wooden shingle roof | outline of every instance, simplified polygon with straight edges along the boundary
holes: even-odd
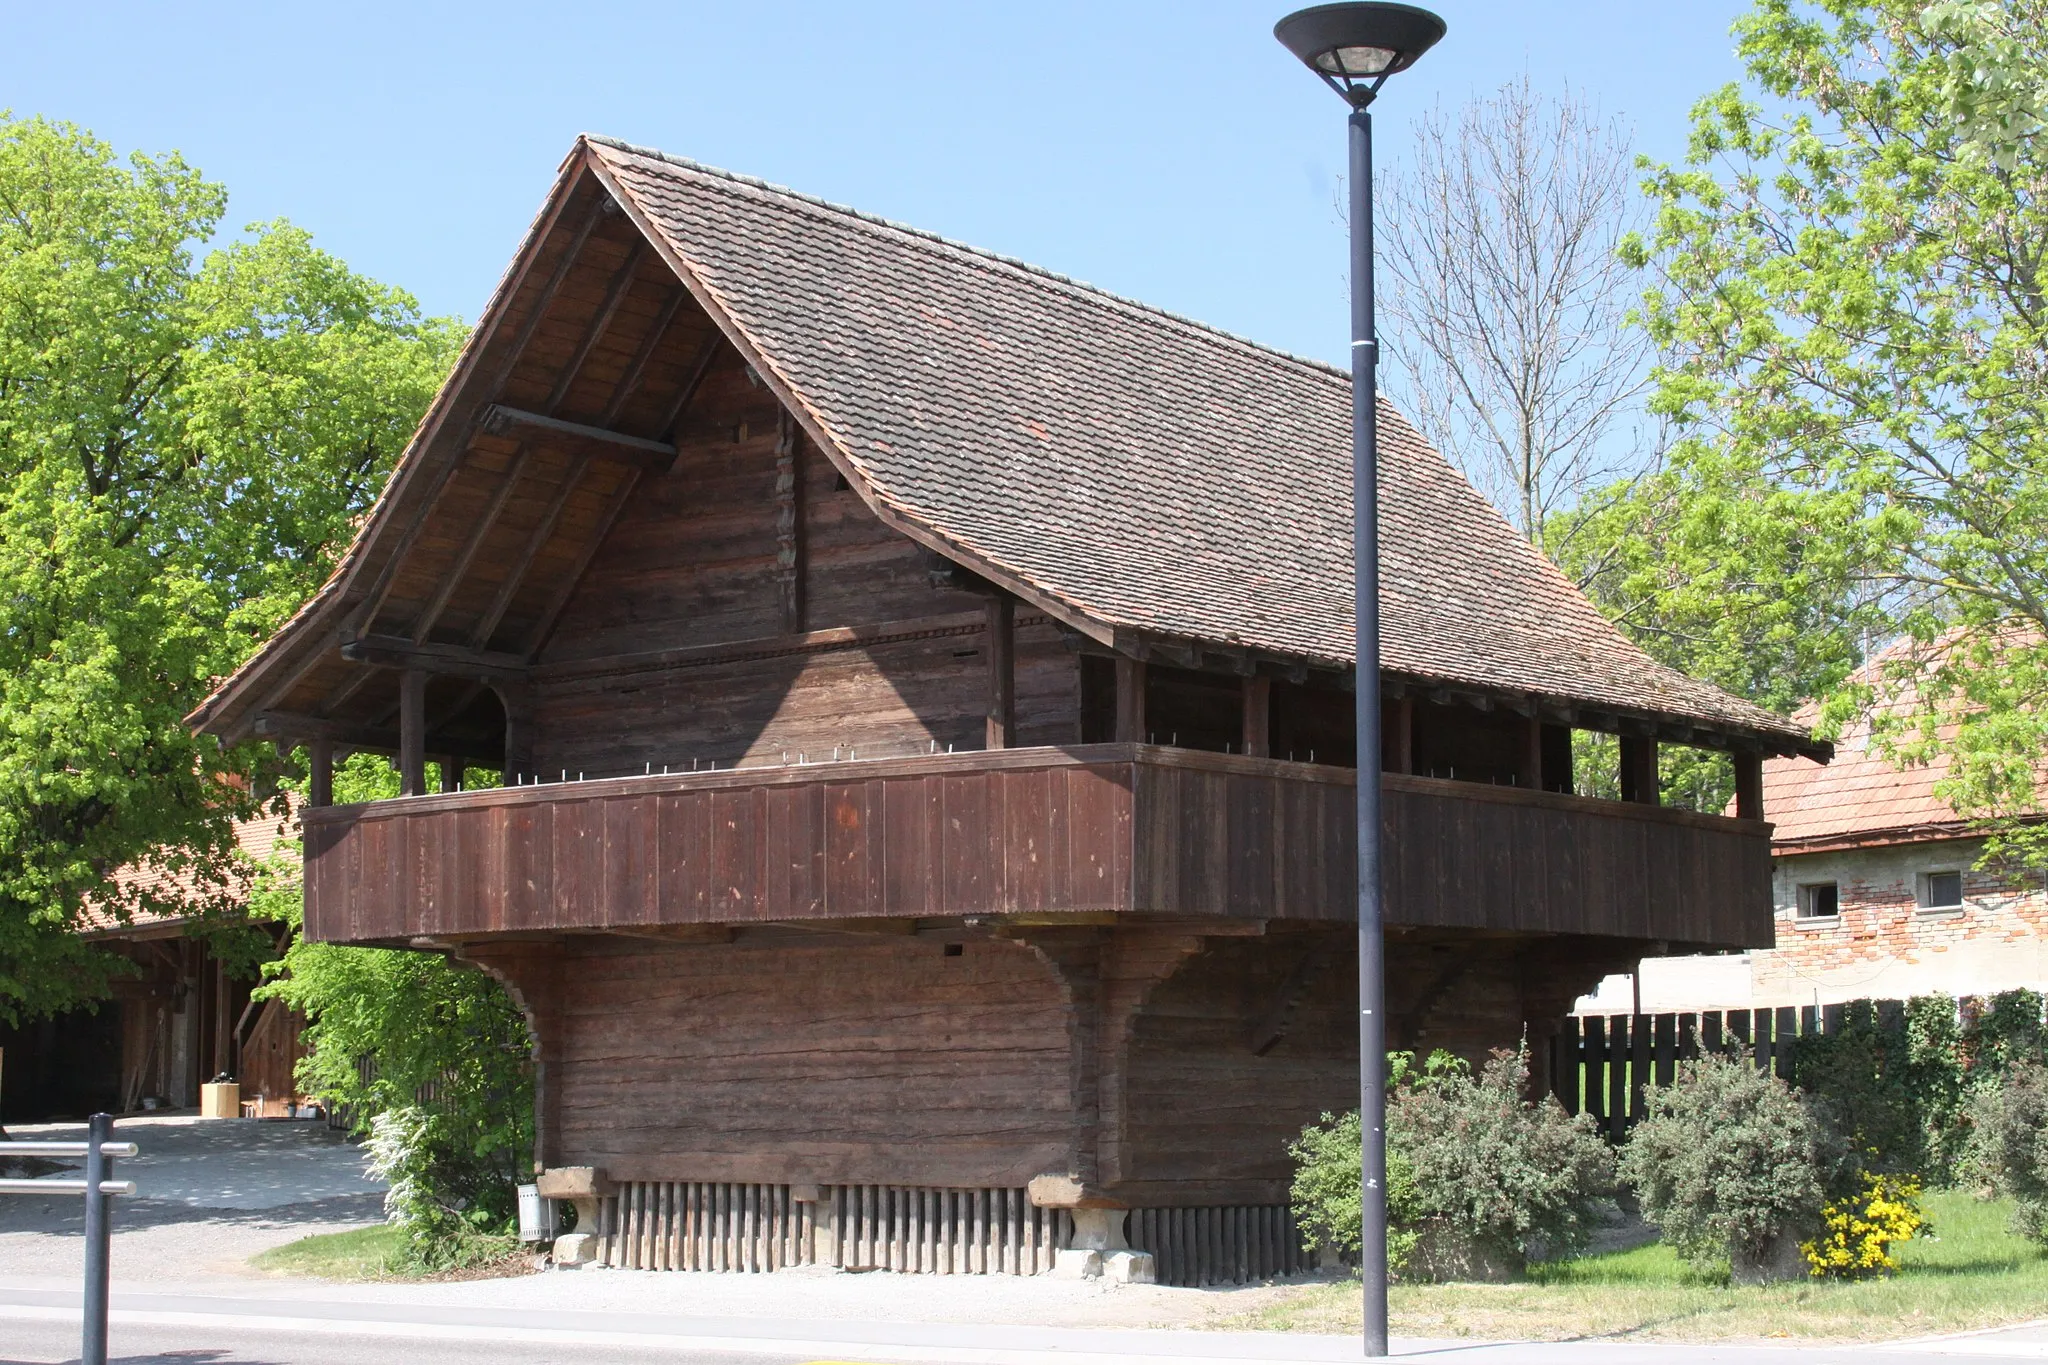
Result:
[[[1174,660],[1226,655],[1238,665],[1348,669],[1353,661],[1349,375],[970,247],[742,177],[606,139],[579,139],[552,194],[448,383],[332,581],[190,718],[201,729],[240,739],[272,708],[353,715],[350,725],[378,727],[395,706],[383,681],[352,691],[336,640],[401,631],[434,645],[465,640],[500,664],[537,657],[560,599],[549,584],[573,581],[628,485],[579,476],[565,453],[525,479],[570,506],[557,521],[522,494],[489,533],[528,551],[462,551],[469,526],[493,513],[510,447],[492,446],[487,416],[501,400],[645,438],[659,436],[708,333],[737,349],[883,521],[1104,644]],[[1779,752],[1827,753],[1802,726],[1658,664],[1627,640],[1387,405],[1381,406],[1383,667],[1420,684],[1526,700],[1598,729],[1636,725]],[[619,317],[648,338],[639,361],[558,374],[543,357],[563,309],[585,309],[590,337],[604,327],[606,279],[632,283]],[[509,559],[515,576],[441,590],[455,567]],[[597,380],[622,368],[645,379],[607,404]],[[567,270],[584,302],[547,301]],[[592,209],[617,204],[627,221],[600,225]]]
[[[1042,271],[785,190],[636,147],[589,138],[600,172],[670,256],[692,273],[880,500],[990,571],[1107,627],[1348,667],[1353,657],[1349,374],[1273,350]],[[1381,403],[1383,667],[1412,677],[1693,720],[1803,746],[1805,728],[1655,662],[1626,639],[1386,403]]]

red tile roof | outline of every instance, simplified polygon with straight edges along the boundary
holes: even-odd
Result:
[[[885,519],[1077,627],[1119,645],[1163,642],[1343,668],[1353,662],[1349,376],[1019,263],[766,184],[606,139],[584,138],[570,155],[551,204],[574,192],[582,167],[594,172],[755,367],[782,394]],[[1825,752],[1801,725],[1658,664],[1628,641],[1384,402],[1381,407],[1383,667],[1399,676],[1692,725],[1783,751]],[[204,729],[236,734],[271,677],[331,646],[322,625],[364,594],[408,505],[438,486],[427,470],[461,461],[446,414],[478,397],[474,338],[366,527],[322,592],[189,717]],[[486,311],[487,323],[514,307],[510,282]],[[548,241],[545,209],[520,259]]]
[[[782,189],[622,143],[588,138],[601,172],[676,264],[696,280],[884,503],[983,564],[1107,626],[1345,665],[1353,661],[1349,376],[1039,270]],[[1381,404],[1383,666],[1395,673],[1747,728],[1789,743],[1806,741],[1804,727],[1656,663],[1626,639],[1385,402]]]

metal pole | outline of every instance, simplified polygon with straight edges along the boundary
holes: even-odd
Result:
[[[1387,1225],[1386,1221],[1384,940],[1381,869],[1381,735],[1376,408],[1376,353],[1371,119],[1367,108],[1357,106],[1349,117],[1353,418],[1357,783],[1359,1032],[1362,1151],[1362,1231],[1363,1331],[1365,1355],[1376,1358],[1388,1355]]]
[[[109,1282],[110,1224],[108,1204],[102,1183],[111,1178],[111,1160],[102,1147],[111,1138],[113,1123],[111,1115],[99,1112],[90,1118],[85,1173],[85,1260],[81,1365],[106,1365]]]

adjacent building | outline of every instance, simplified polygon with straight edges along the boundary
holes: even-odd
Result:
[[[1640,967],[1641,1008],[1646,1012],[1828,1005],[1860,999],[1907,999],[1916,995],[1987,996],[2013,988],[2048,989],[2048,899],[2040,871],[1983,865],[1984,841],[1936,790],[1948,771],[1945,755],[1921,766],[1896,767],[1873,749],[1867,722],[1842,737],[1835,759],[1825,766],[1800,758],[1776,758],[1763,765],[1764,799],[1774,825],[1772,852],[1773,946],[1738,953],[1650,960]],[[1626,974],[1611,979],[1583,1005],[1584,1012],[1606,1014],[1630,1010],[1634,983]]]
[[[1170,1281],[1243,1277],[1291,1266],[1285,1143],[1310,1119],[1353,1102],[1357,1072],[1349,377],[1031,267],[778,188],[621,143],[579,139],[458,365],[332,580],[190,719],[225,741],[284,740],[310,755],[306,932],[316,939],[445,953],[499,976],[527,1010],[539,1065],[538,1155],[550,1189],[583,1191],[613,1263],[1034,1271],[1061,1245],[1137,1243]],[[1631,646],[1388,407],[1382,408],[1384,698],[1390,1033],[1397,1044],[1481,1052],[1530,1032],[1540,1055],[1575,996],[1646,953],[1767,946],[1772,930],[1763,758],[1827,752],[1800,726],[1660,666]],[[1743,777],[1738,816],[1696,815],[1657,803],[1658,744],[1726,749]],[[366,805],[329,805],[331,762],[344,749],[393,755],[405,796]],[[1575,733],[1619,734],[1625,802],[1571,795]],[[492,790],[426,790],[427,761],[445,756],[505,774]]]

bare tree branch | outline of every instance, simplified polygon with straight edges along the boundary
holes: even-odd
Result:
[[[1383,180],[1378,218],[1391,346],[1389,385],[1418,426],[1526,534],[1534,536],[1550,512],[1571,505],[1586,487],[1640,470],[1648,450],[1636,426],[1649,353],[1649,340],[1626,320],[1633,286],[1616,248],[1640,215],[1631,182],[1632,155],[1622,130],[1569,91],[1556,100],[1536,92],[1526,76],[1451,115],[1438,108],[1423,118],[1414,139],[1411,170]]]

